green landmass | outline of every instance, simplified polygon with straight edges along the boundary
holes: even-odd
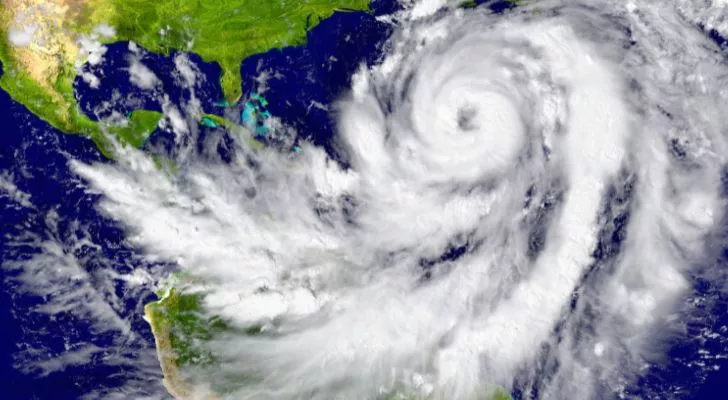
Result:
[[[199,398],[215,400],[250,380],[249,376],[241,375],[225,386],[218,383],[202,395],[195,391],[198,383],[186,373],[185,367],[206,368],[216,368],[216,355],[205,349],[203,344],[217,334],[226,333],[245,335],[257,335],[263,333],[262,326],[254,325],[242,330],[232,327],[219,317],[206,315],[202,307],[204,294],[197,292],[185,292],[187,285],[196,282],[195,278],[183,273],[178,273],[168,282],[169,288],[158,291],[157,295],[160,299],[145,306],[145,317],[152,329],[155,339],[158,356],[164,376],[164,383],[171,394],[178,399]],[[230,371],[225,373],[230,377]]]
[[[202,294],[197,293],[185,294],[172,287],[158,302],[149,303],[148,312],[151,316],[152,329],[158,332],[165,331],[169,334],[170,343],[175,353],[174,364],[179,367],[187,365],[209,365],[214,363],[215,357],[212,353],[200,349],[195,343],[210,340],[215,333],[223,332],[229,329],[228,325],[221,319],[217,317],[205,317],[201,311]]]
[[[81,112],[74,95],[73,84],[78,72],[77,63],[84,60],[77,40],[82,34],[102,42],[133,41],[151,52],[166,54],[178,50],[196,53],[206,62],[218,62],[222,71],[220,81],[225,97],[221,104],[237,103],[241,95],[240,62],[250,55],[285,46],[303,44],[307,31],[337,10],[368,10],[369,0],[157,0],[35,0],[31,2],[19,0],[0,0],[0,60],[3,65],[0,87],[31,112],[63,132],[84,135],[92,139],[108,158],[113,154],[108,133],[124,144],[139,148],[155,128],[162,116],[157,112],[140,109],[129,114],[124,121],[112,124],[95,122]],[[180,370],[186,366],[215,365],[215,355],[196,345],[231,329],[221,318],[205,316],[201,309],[203,294],[186,292],[180,287],[172,285],[163,293],[159,293],[161,300],[145,305],[145,315],[153,331],[166,383],[172,394],[180,398],[188,398],[192,390]],[[25,46],[14,46],[9,39],[9,34],[16,24],[37,24],[44,37]],[[241,128],[218,116],[205,113],[199,122],[207,127]],[[101,24],[107,24],[116,30],[112,36],[100,35],[93,30]],[[158,165],[174,171],[177,167],[170,160],[154,158]],[[261,326],[253,326],[240,333],[253,335],[262,333]],[[496,400],[511,399],[507,393],[500,391],[490,398]],[[415,399],[396,392],[387,398]],[[17,22],[21,15],[26,20]]]
[[[63,132],[81,134],[91,137],[105,155],[110,156],[110,145],[99,123],[90,119],[81,112],[75,99],[72,84],[78,73],[78,65],[85,60],[78,38],[89,38],[105,43],[120,41],[133,41],[149,51],[167,55],[176,50],[194,52],[207,62],[217,62],[222,70],[221,82],[226,104],[237,102],[241,95],[240,63],[248,56],[276,48],[304,43],[307,31],[338,10],[369,10],[369,0],[224,0],[35,0],[31,2],[20,0],[0,0],[0,58],[4,72],[0,79],[0,85],[13,99],[27,107],[31,112]],[[109,130],[123,143],[139,146],[154,129],[161,115],[142,110],[130,114],[128,122]],[[32,42],[15,46],[10,40],[10,33],[31,26],[36,27]],[[102,26],[111,26],[115,31],[98,30]]]
[[[112,146],[100,123],[89,118],[81,111],[76,102],[73,91],[73,82],[76,76],[76,71],[72,64],[60,63],[49,69],[45,80],[34,79],[28,71],[20,66],[17,57],[7,39],[8,32],[0,26],[0,35],[4,38],[0,42],[0,59],[3,65],[3,73],[0,77],[0,88],[4,89],[13,99],[22,104],[31,112],[63,132],[82,134],[92,139],[106,157],[110,157]],[[158,112],[139,110],[131,113],[126,121],[116,124],[106,124],[107,131],[123,144],[139,146],[147,136],[152,133],[162,115]],[[31,60],[37,63],[44,60]]]
[[[146,140],[156,127],[161,117],[161,113],[155,111],[143,110],[138,110],[130,113],[127,117],[123,124],[116,124],[108,126],[109,132],[122,142],[129,144],[135,147],[139,147],[143,145]]]
[[[258,335],[264,332],[262,325],[254,325],[242,330],[234,328],[216,316],[207,316],[202,308],[203,294],[199,292],[186,293],[181,288],[194,281],[188,274],[176,274],[169,283],[170,288],[157,291],[160,300],[147,304],[145,314],[154,334],[160,361],[165,377],[165,383],[172,394],[179,398],[193,398],[194,384],[184,373],[185,367],[215,367],[216,356],[199,345],[211,339],[214,335],[222,333],[231,333],[243,335]],[[401,386],[386,394],[377,396],[376,400],[430,400],[430,396],[424,396],[409,388]],[[214,391],[200,397],[208,399],[216,399],[234,390],[246,381],[253,381],[253,377],[242,375],[226,385],[214,387]],[[473,400],[511,400],[510,394],[501,388],[493,387],[483,392]]]
[[[194,52],[207,61],[215,61],[222,67],[221,84],[227,101],[236,103],[241,94],[240,64],[243,59],[251,55],[286,46],[304,44],[307,31],[338,10],[369,10],[369,0],[302,0],[292,1],[270,0],[234,0],[230,1],[210,0],[172,0],[151,2],[147,0],[109,0],[110,5],[115,11],[109,22],[116,30],[118,40],[133,40],[150,51],[165,54],[176,49]]]
[[[0,43],[0,59],[3,63],[3,74],[0,78],[0,87],[10,94],[15,100],[27,107],[29,111],[43,119],[54,127],[64,132],[82,134],[92,139],[106,157],[110,157],[111,145],[100,124],[87,117],[76,104],[73,92],[72,84],[75,77],[75,72],[71,70],[63,70],[55,77],[51,90],[43,87],[26,72],[22,69],[12,67],[12,56],[9,50],[7,41],[3,40]],[[161,117],[160,113],[151,111],[139,110],[131,113],[123,125],[108,125],[108,130],[123,144],[130,144],[138,147],[148,135],[153,131]],[[3,37],[8,36],[0,30]]]

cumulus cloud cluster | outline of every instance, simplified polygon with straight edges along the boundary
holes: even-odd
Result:
[[[236,328],[203,344],[219,356],[217,368],[192,371],[200,379],[231,391],[234,398],[370,398],[402,388],[432,398],[471,399],[496,387],[537,387],[542,398],[592,398],[601,393],[619,393],[642,372],[647,359],[660,358],[664,327],[680,328],[672,313],[681,296],[689,291],[689,271],[711,254],[705,239],[719,230],[725,207],[720,180],[726,156],[726,65],[713,43],[696,27],[709,19],[718,28],[721,10],[674,0],[648,4],[605,0],[527,2],[506,15],[493,15],[484,10],[459,10],[443,2],[423,2],[399,16],[402,23],[381,63],[354,76],[351,91],[339,101],[337,146],[347,162],[332,159],[324,150],[304,143],[300,153],[286,154],[273,148],[253,149],[248,138],[236,138],[232,159],[224,162],[182,151],[178,176],[159,169],[152,158],[137,150],[120,148],[119,162],[111,165],[72,163],[73,169],[103,195],[99,208],[126,226],[129,239],[152,259],[172,262],[197,279],[191,287],[205,294],[205,312],[225,319],[234,328],[264,327],[259,335],[240,334]],[[167,115],[179,136],[198,134],[175,106]],[[183,58],[176,60],[181,79],[192,84],[197,73]],[[155,88],[140,64],[132,64],[139,86]],[[545,373],[535,367],[545,357],[557,358],[559,366]]]

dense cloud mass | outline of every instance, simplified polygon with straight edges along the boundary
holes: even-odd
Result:
[[[261,335],[222,334],[203,344],[219,355],[219,368],[192,371],[218,387],[232,388],[232,398],[366,399],[398,390],[438,399],[473,399],[500,387],[540,398],[610,398],[622,394],[655,363],[666,362],[666,341],[683,329],[682,303],[692,292],[690,276],[716,273],[709,267],[720,250],[714,244],[724,224],[723,174],[726,161],[728,63],[704,31],[726,32],[728,8],[717,1],[527,1],[502,16],[482,8],[462,9],[436,1],[423,1],[392,17],[398,26],[380,63],[353,76],[352,89],[337,102],[337,157],[305,142],[296,154],[252,145],[249,137],[235,136],[229,161],[190,149],[178,152],[179,174],[169,174],[144,152],[121,148],[118,164],[88,164],[72,161],[73,170],[104,196],[98,207],[127,228],[127,238],[151,260],[170,262],[196,278],[192,288],[205,294],[205,311],[242,329],[263,324]],[[183,147],[183,136],[197,134],[194,103],[186,124],[175,108],[174,128]],[[653,399],[680,395],[661,388],[641,394]]]

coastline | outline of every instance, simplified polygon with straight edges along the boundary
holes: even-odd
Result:
[[[184,380],[181,370],[178,365],[178,356],[172,347],[169,329],[166,324],[154,316],[161,311],[154,309],[159,306],[158,301],[146,304],[144,308],[144,318],[150,325],[154,338],[157,355],[163,375],[163,379],[162,383],[170,395],[177,400],[190,400],[194,399],[215,400],[219,398],[211,393],[200,393]]]

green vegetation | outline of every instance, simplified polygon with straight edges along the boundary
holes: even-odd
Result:
[[[110,156],[110,146],[100,126],[81,112],[75,100],[72,85],[77,73],[76,63],[83,58],[77,40],[82,35],[90,35],[103,42],[133,41],[152,52],[167,54],[174,50],[189,51],[199,55],[207,62],[217,62],[222,68],[221,84],[227,104],[237,101],[241,95],[240,62],[250,55],[285,46],[302,44],[306,38],[306,32],[337,10],[368,10],[369,0],[300,0],[296,1],[274,0],[156,0],[37,0],[33,2],[3,2],[0,8],[0,59],[4,69],[0,85],[13,99],[26,106],[30,111],[63,132],[82,134],[91,138],[106,156]],[[131,113],[129,123],[109,129],[122,143],[140,146],[156,126],[159,116],[144,110]],[[38,26],[37,33],[44,39],[22,47],[13,46],[9,41],[9,30],[17,27],[17,19],[20,27],[32,23]],[[114,36],[94,35],[94,28],[103,24],[111,26],[116,32]]]
[[[73,83],[76,73],[72,65],[61,63],[48,70],[44,81],[33,78],[25,69],[21,68],[7,40],[0,40],[0,60],[3,64],[3,73],[0,77],[0,87],[10,94],[15,100],[24,105],[34,114],[40,117],[54,127],[65,132],[82,134],[92,139],[106,157],[110,156],[111,145],[98,122],[92,120],[82,113],[75,100],[73,90]],[[131,113],[123,125],[108,125],[108,131],[117,136],[121,143],[139,146],[148,135],[153,131],[161,117],[160,113],[140,110]],[[7,38],[7,32],[0,28],[0,36]]]
[[[210,316],[205,314],[203,307],[204,293],[190,290],[188,286],[202,283],[198,279],[184,272],[180,272],[172,275],[165,284],[166,288],[159,289],[156,293],[160,300],[147,304],[145,312],[155,335],[165,336],[174,354],[173,364],[177,366],[192,365],[203,366],[213,364],[215,359],[214,355],[202,349],[201,344],[212,339],[216,334],[227,333],[236,333],[250,335],[256,335],[262,333],[262,325],[255,325],[242,329],[231,326],[218,316]]]
[[[98,122],[92,120],[82,113],[74,101],[72,89],[66,88],[72,85],[72,78],[69,74],[59,75],[57,81],[58,92],[54,93],[46,90],[26,74],[22,69],[5,70],[0,79],[0,87],[13,96],[15,100],[27,107],[29,111],[40,117],[54,127],[64,132],[82,134],[92,139],[106,157],[110,157],[111,145]],[[160,113],[151,111],[139,110],[131,113],[128,117],[128,121],[121,125],[108,125],[108,131],[115,136],[121,143],[139,147],[154,129],[161,117]],[[3,57],[5,43],[0,40],[0,57],[5,62],[7,56]]]
[[[496,389],[495,393],[491,395],[490,399],[493,400],[512,400],[512,398],[510,394],[504,390],[500,389]]]
[[[155,111],[141,110],[137,110],[128,115],[124,125],[113,125],[109,127],[109,132],[111,133],[123,143],[129,144],[135,147],[139,147],[143,145],[146,140],[156,127],[161,117],[161,113]]]
[[[200,123],[207,127],[216,128],[222,126],[228,126],[232,124],[232,123],[222,117],[216,115],[210,114],[206,114],[201,117]]]
[[[149,51],[166,54],[175,49],[193,52],[200,55],[205,61],[217,61],[222,69],[221,84],[227,100],[232,103],[240,99],[241,91],[240,63],[247,56],[290,45],[304,44],[307,31],[337,10],[368,10],[370,0],[303,0],[293,1],[271,0],[234,0],[230,1],[208,0],[191,1],[187,0],[150,1],[146,0],[109,0],[110,8],[114,10],[108,22],[117,30],[117,40],[133,40]]]
[[[201,312],[202,295],[197,293],[193,294],[184,294],[175,289],[169,289],[162,299],[149,305],[147,312],[150,317],[152,328],[155,334],[164,332],[168,334],[169,343],[175,354],[174,361],[175,366],[194,365],[209,365],[214,363],[215,357],[210,352],[202,350],[194,344],[210,340],[214,334],[229,329],[228,325],[218,317],[205,317]]]
[[[10,94],[15,100],[23,104],[33,113],[39,116],[55,127],[66,132],[72,131],[85,134],[91,137],[97,137],[100,132],[99,127],[91,120],[80,112],[73,98],[72,82],[75,76],[65,69],[55,77],[54,91],[42,86],[38,81],[31,78],[30,74],[18,66],[9,43],[3,39],[8,37],[6,30],[0,29],[3,40],[0,40],[0,59],[3,65],[3,73],[0,77],[0,87]]]
[[[169,283],[171,288],[157,292],[160,300],[146,305],[145,311],[155,337],[162,367],[167,380],[174,382],[176,392],[183,393],[188,391],[189,382],[185,382],[181,371],[185,366],[214,367],[216,359],[215,355],[203,349],[202,343],[211,339],[215,334],[230,333],[245,335],[259,335],[263,333],[263,325],[254,325],[242,330],[232,327],[218,317],[205,316],[202,309],[203,293],[187,293],[175,288],[193,282],[194,278],[181,274],[176,274]],[[410,388],[401,385],[388,393],[378,396],[377,400],[427,400],[432,397],[420,395]],[[241,374],[233,380],[227,380],[227,384],[212,385],[217,394],[228,393],[246,382],[252,382],[257,379],[245,374]],[[493,387],[481,392],[477,399],[482,400],[511,400],[510,394],[501,388]],[[232,376],[228,370],[228,379]]]

